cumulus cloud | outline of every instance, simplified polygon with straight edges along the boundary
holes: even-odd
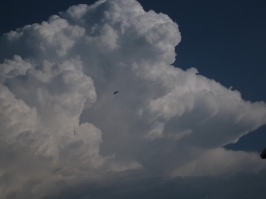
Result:
[[[40,198],[52,196],[61,190],[95,182],[103,184],[121,179],[129,179],[132,173],[150,177],[161,176],[213,176],[243,172],[257,172],[265,168],[266,164],[260,160],[258,155],[254,153],[228,151],[223,148],[226,144],[235,142],[242,136],[258,128],[266,123],[266,108],[264,102],[251,103],[242,99],[240,92],[226,88],[217,82],[200,75],[194,67],[185,71],[173,66],[175,59],[175,48],[182,39],[177,25],[167,15],[150,11],[146,12],[136,0],[101,0],[90,6],[83,4],[70,7],[67,11],[50,17],[48,21],[23,27],[5,34],[0,39],[0,106],[1,148],[0,187],[3,198]],[[120,92],[116,98],[113,94],[116,90]]]

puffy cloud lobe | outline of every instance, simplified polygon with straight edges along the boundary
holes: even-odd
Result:
[[[252,103],[243,101],[239,92],[228,89],[218,83],[199,74],[195,68],[184,71],[171,65],[175,60],[175,47],[180,42],[181,38],[177,25],[165,14],[158,14],[153,11],[145,12],[136,0],[101,0],[90,6],[83,4],[71,7],[65,12],[50,17],[48,21],[23,27],[2,36],[0,40],[0,73],[1,135],[1,152],[5,160],[1,165],[1,181],[9,181],[6,185],[1,186],[5,197],[24,198],[40,198],[51,195],[66,188],[94,182],[107,183],[105,179],[114,180],[127,177],[132,172],[138,171],[144,176],[196,176],[232,174],[242,171],[255,172],[265,168],[265,164],[253,153],[226,151],[222,146],[236,141],[245,134],[252,131],[266,123],[266,108],[263,102]],[[119,96],[115,97],[113,92],[119,90]],[[19,187],[12,186],[15,182],[19,182]],[[52,184],[58,184],[56,189]]]
[[[37,125],[37,116],[36,109],[34,108],[32,109],[24,103],[24,101],[16,99],[13,93],[10,92],[7,87],[1,84],[0,83],[0,87],[1,93],[0,91],[1,115],[1,129],[6,133],[1,135],[2,139],[5,138],[7,142],[11,142],[14,141],[14,137],[18,135],[21,132],[29,131],[33,131],[36,129]]]

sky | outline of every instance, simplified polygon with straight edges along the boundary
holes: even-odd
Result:
[[[0,198],[80,199],[91,198],[183,198],[193,199],[244,198],[265,198],[266,170],[266,162],[260,159],[259,154],[265,146],[266,102],[265,85],[266,42],[265,13],[266,3],[245,1],[182,1],[120,0],[80,1],[75,0],[57,1],[37,1],[27,0],[22,2],[16,1],[5,1],[0,3],[1,18],[0,23],[0,125],[1,129]],[[112,95],[117,89],[119,94]]]

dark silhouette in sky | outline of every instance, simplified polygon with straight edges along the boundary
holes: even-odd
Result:
[[[262,159],[266,159],[266,146],[262,152],[261,152],[260,156]]]

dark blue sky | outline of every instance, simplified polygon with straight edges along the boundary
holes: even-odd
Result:
[[[244,100],[257,101],[266,101],[266,81],[265,77],[266,71],[266,2],[262,1],[238,0],[234,1],[224,0],[204,0],[200,1],[196,0],[181,0],[177,1],[163,0],[139,0],[145,10],[153,10],[164,13],[170,16],[179,26],[182,37],[182,41],[176,48],[177,57],[175,65],[183,69],[193,67],[197,68],[200,74],[216,81],[227,87],[231,86],[236,90],[240,91]],[[96,0],[66,0],[62,1],[54,0],[25,0],[21,1],[13,0],[5,0],[0,2],[0,10],[1,14],[0,23],[0,34],[10,31],[28,24],[37,23],[47,20],[49,16],[65,10],[70,6],[81,3],[92,4]],[[266,127],[263,127],[258,130],[240,139],[239,143],[226,147],[234,150],[261,151],[266,145]]]

